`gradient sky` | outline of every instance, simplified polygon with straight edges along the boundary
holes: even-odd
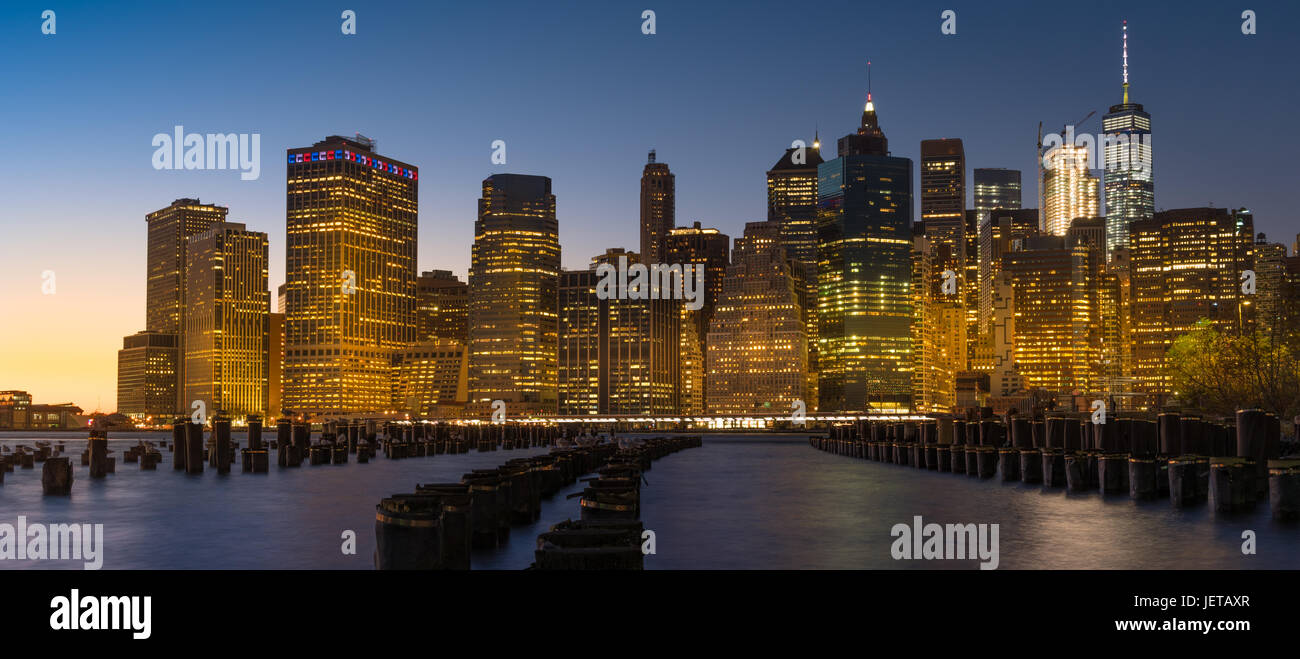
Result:
[[[1156,207],[1247,206],[1256,212],[1257,229],[1289,244],[1300,228],[1294,201],[1297,186],[1295,110],[1300,100],[1295,44],[1300,12],[1294,2],[788,2],[637,2],[351,3],[132,3],[6,2],[0,9],[0,71],[5,157],[0,158],[0,310],[0,389],[26,389],[40,402],[74,402],[87,410],[115,408],[116,353],[124,336],[144,328],[146,214],[184,196],[230,207],[230,219],[270,235],[272,286],[284,281],[284,149],[310,145],[327,135],[362,133],[378,140],[378,152],[420,167],[419,268],[467,273],[480,180],[504,171],[551,176],[557,201],[564,266],[578,268],[609,246],[637,247],[639,175],[649,148],[676,173],[678,224],[699,220],[737,237],[745,222],[765,219],[765,172],[792,142],[819,130],[831,158],[835,139],[856,128],[865,96],[867,58],[873,60],[874,98],[894,155],[917,159],[922,138],[961,137],[969,166],[1024,169],[1027,206],[1033,205],[1033,150],[1038,121],[1053,130],[1097,110],[1081,131],[1097,133],[1107,106],[1120,102],[1120,23],[1129,19],[1131,96],[1152,114]],[[155,171],[151,138],[178,125],[195,133],[260,133],[262,176],[246,183],[233,171]],[[357,36],[341,35],[342,10],[357,11]],[[41,35],[41,11],[57,11],[57,35]],[[940,34],[940,13],[957,11],[957,35]],[[1243,8],[1257,12],[1258,35],[1241,34]],[[656,10],[657,35],[641,35],[641,11]],[[508,164],[490,164],[490,144],[506,140]],[[55,295],[40,293],[45,269],[57,275]]]

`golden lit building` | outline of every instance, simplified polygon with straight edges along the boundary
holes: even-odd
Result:
[[[155,332],[146,330],[123,338],[123,347],[118,353],[117,398],[116,411],[138,420],[151,420],[169,423],[177,411],[176,375],[178,367],[177,335],[173,333]]]
[[[551,192],[551,181],[548,177],[498,173],[483,180],[469,275],[469,403],[466,413],[472,416],[490,416],[494,400],[504,401],[509,416],[557,413],[558,286],[561,258],[555,197]]]
[[[925,223],[916,235],[913,255],[914,277],[912,288],[915,319],[912,325],[913,385],[916,411],[949,413],[956,404],[955,382],[958,373],[967,370],[967,323],[959,266],[955,266],[964,250],[961,241],[953,241],[951,229],[961,236],[962,222],[943,219]]]
[[[1150,394],[1149,403],[1159,405],[1170,392],[1165,378],[1166,352],[1178,336],[1191,330],[1203,318],[1224,329],[1242,329],[1250,323],[1250,305],[1242,290],[1241,273],[1253,268],[1253,217],[1247,209],[1233,211],[1219,208],[1192,208],[1156,212],[1151,219],[1130,223],[1129,241],[1132,318],[1133,373],[1139,391]]]
[[[1096,282],[1091,276],[1089,248],[1083,244],[1071,249],[1063,236],[1042,236],[1026,239],[1021,249],[1009,252],[1002,257],[1002,269],[1011,285],[1014,305],[1014,362],[1026,388],[1041,388],[1051,392],[1081,395],[1092,388],[1096,356],[1095,350],[1100,330],[1096,296]]]
[[[600,335],[602,302],[596,294],[597,277],[593,268],[585,270],[565,270],[560,274],[558,298],[558,344],[557,369],[558,413],[562,415],[595,415],[600,413]]]
[[[775,222],[747,222],[744,237],[736,239],[722,294],[708,334],[706,397],[708,412],[716,414],[791,414],[797,400],[803,402],[806,412],[807,341],[795,278],[780,242],[780,225]]]
[[[699,310],[692,311],[685,305],[680,305],[682,331],[679,370],[681,377],[680,414],[701,414],[706,408],[705,373],[708,329],[722,289],[730,254],[730,237],[713,228],[703,228],[698,220],[690,227],[678,227],[670,230],[667,237],[667,263],[680,265],[693,264],[704,269],[704,304]]]
[[[820,413],[897,412],[909,411],[914,402],[911,379],[912,271],[912,161],[888,155],[887,140],[879,127],[876,111],[869,93],[859,129],[839,140],[839,157],[819,165],[818,238],[818,392]]]
[[[283,403],[283,371],[284,349],[284,324],[285,316],[283,312],[271,312],[268,317],[268,366],[267,370],[268,386],[268,397],[267,414],[268,418],[277,418],[282,415]]]
[[[454,417],[460,415],[466,403],[468,391],[468,352],[463,342],[446,339],[417,342],[393,352],[393,409],[415,417]]]
[[[825,161],[820,152],[820,139],[815,137],[811,146],[788,148],[783,157],[767,173],[768,205],[767,220],[778,222],[781,232],[781,244],[790,260],[793,274],[800,283],[800,301],[808,343],[806,394],[808,412],[816,412],[818,404],[817,338],[817,297],[818,285],[817,262],[817,232],[818,166]]]
[[[646,264],[666,263],[666,240],[669,233],[675,226],[675,176],[671,173],[667,164],[656,162],[655,150],[651,150],[641,178],[640,207],[640,252]]]
[[[268,371],[270,294],[268,288],[268,241],[265,233],[248,231],[242,223],[223,223],[188,239],[186,277],[186,304],[183,317],[184,336],[185,401],[203,401],[208,417],[220,414],[236,417],[266,414],[269,401]]]
[[[680,408],[681,379],[680,374],[683,300],[677,299],[625,299],[618,297],[601,299],[597,293],[598,277],[596,267],[601,264],[626,267],[641,262],[639,255],[615,247],[593,259],[592,269],[585,271],[565,271],[561,276],[559,358],[559,409],[561,414],[676,415]]]
[[[1091,174],[1089,167],[1090,150],[1087,145],[1065,143],[1049,150],[1043,155],[1042,189],[1043,231],[1048,235],[1064,236],[1074,218],[1090,218],[1099,216],[1099,179]]]
[[[202,203],[197,199],[182,198],[174,201],[169,206],[145,215],[148,226],[146,263],[147,274],[146,297],[146,331],[175,334],[177,338],[177,357],[174,392],[178,396],[170,407],[170,413],[189,409],[189,401],[181,400],[184,393],[183,355],[185,338],[182,326],[182,319],[186,301],[185,269],[187,261],[187,239],[225,221],[228,211],[226,207]]]
[[[468,342],[468,285],[445,269],[422,272],[417,281],[417,340],[428,341],[442,338],[463,343]]]
[[[286,309],[283,405],[291,413],[305,416],[387,411],[392,403],[392,352],[408,345],[416,339],[416,258],[419,173],[411,166],[373,152],[373,141],[332,136],[312,146],[288,150],[287,181]]]

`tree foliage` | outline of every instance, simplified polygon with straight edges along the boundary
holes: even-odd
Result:
[[[1300,411],[1300,332],[1293,328],[1280,333],[1222,331],[1207,321],[1201,321],[1193,330],[1175,339],[1167,354],[1166,365],[1175,397],[1187,406],[1213,414],[1231,415],[1240,408],[1259,408],[1273,413],[1289,425]]]

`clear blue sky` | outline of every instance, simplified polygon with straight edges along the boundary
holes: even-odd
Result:
[[[379,140],[379,152],[420,167],[420,268],[467,272],[479,182],[489,174],[506,171],[551,176],[557,198],[565,266],[578,267],[609,246],[637,246],[638,179],[649,148],[676,173],[678,224],[699,220],[734,236],[765,215],[765,173],[790,143],[819,129],[831,157],[835,139],[856,127],[866,87],[865,61],[873,60],[876,108],[894,154],[916,159],[922,138],[961,137],[970,167],[1010,167],[1026,171],[1026,204],[1031,205],[1034,136],[1039,121],[1054,129],[1095,109],[1099,114],[1081,130],[1098,132],[1100,115],[1120,98],[1120,22],[1129,19],[1132,97],[1153,115],[1157,207],[1246,206],[1255,211],[1259,229],[1289,243],[1300,228],[1295,199],[1299,143],[1293,123],[1298,99],[1295,38],[1300,29],[1297,3],[1149,2],[639,2],[291,3],[6,3],[0,8],[5,156],[0,159],[0,196],[5,239],[0,245],[0,270],[14,283],[0,299],[30,321],[0,330],[5,352],[21,346],[22,360],[0,359],[0,387],[28,388],[39,398],[113,407],[115,353],[122,336],[143,328],[145,214],[183,196],[230,206],[230,218],[271,235],[272,283],[284,281],[284,149],[309,145],[328,134],[363,133]],[[190,132],[261,133],[262,176],[249,183],[230,171],[154,171],[152,136],[181,124]],[[1258,13],[1258,35],[1242,35],[1240,13],[1247,6]],[[41,296],[39,278],[46,269],[58,272],[58,295]],[[357,36],[341,35],[342,10],[357,11]],[[57,35],[40,34],[42,10],[57,11]],[[490,164],[490,144],[506,140],[508,164]],[[940,34],[940,13],[957,12],[957,35]],[[656,11],[657,35],[641,34],[642,10]],[[75,352],[54,340],[73,330],[84,334]]]

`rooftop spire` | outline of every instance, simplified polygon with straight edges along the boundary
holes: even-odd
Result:
[[[871,83],[871,62],[869,59],[867,63],[868,75],[868,86],[867,99],[865,109],[865,111],[873,111],[874,109],[872,100]]]
[[[1127,21],[1124,19],[1122,36],[1123,46],[1122,66],[1123,72],[1123,103],[1128,105],[1129,101],[1128,61],[1127,63]]]

